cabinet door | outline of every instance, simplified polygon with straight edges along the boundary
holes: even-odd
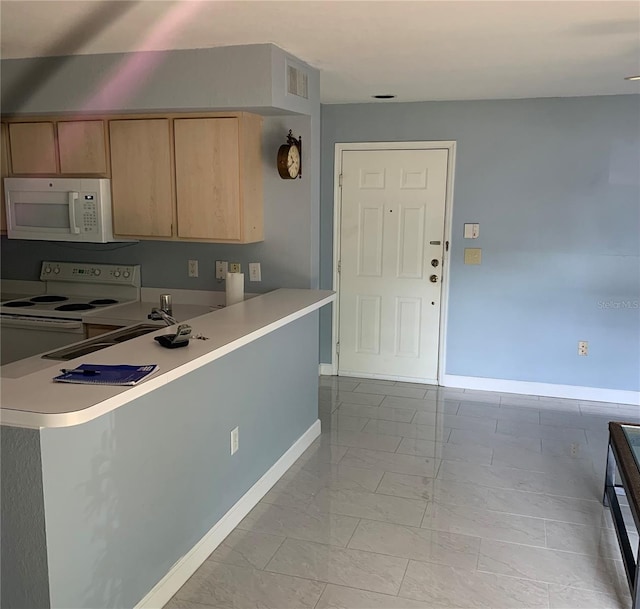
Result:
[[[104,124],[103,120],[88,120],[86,121],[66,121],[57,123],[60,169],[61,174],[91,174],[106,175],[108,171],[105,139]]]
[[[169,119],[137,119],[133,120],[115,120],[109,122],[112,183],[112,197],[114,230],[116,234],[126,236],[171,237],[173,220],[172,173]]]
[[[50,122],[33,122],[31,123],[9,123],[9,132],[12,172],[14,174],[57,174],[56,150],[54,130],[54,124]]]
[[[241,215],[239,185],[239,127],[237,118],[201,118],[197,119],[175,119],[174,124],[178,236],[182,238],[194,238],[237,241],[241,239]]]
[[[2,123],[0,126],[0,175],[1,179],[0,194],[0,233],[6,233],[7,228],[6,221],[6,212],[4,188],[4,179],[8,174],[8,160],[7,137],[7,129],[6,124]]]

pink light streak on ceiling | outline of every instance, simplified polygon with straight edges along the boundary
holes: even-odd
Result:
[[[176,36],[179,30],[197,15],[206,2],[181,1],[172,6],[152,28],[135,51],[126,55],[118,65],[113,69],[95,94],[89,97],[80,112],[89,112],[97,109],[110,110],[120,108],[126,100],[131,98],[135,92],[145,81],[161,62],[164,52],[147,53],[157,48],[170,48],[169,41]]]

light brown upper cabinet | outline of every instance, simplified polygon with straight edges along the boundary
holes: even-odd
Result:
[[[61,121],[57,122],[60,174],[89,174],[104,175],[108,173],[105,131],[104,120],[84,120],[82,121]]]
[[[0,123],[0,177],[2,178],[0,188],[0,233],[6,233],[7,228],[6,221],[6,213],[4,187],[4,179],[9,173],[8,167],[7,144],[7,127],[5,123]]]
[[[171,142],[171,121],[167,118],[152,119],[113,120],[109,122],[111,162],[111,180],[114,233],[123,236],[150,237],[172,237],[173,215],[173,196]]]
[[[20,175],[41,174],[58,174],[57,166],[55,134],[55,126],[53,122],[23,122],[9,123],[9,143],[12,173]]]
[[[177,238],[245,243],[263,240],[263,204],[261,138],[262,117],[245,113],[230,117],[176,118],[174,122],[177,226]]]
[[[52,116],[25,118],[5,118],[8,128],[8,175],[74,176],[111,177],[111,189],[114,233],[119,236],[146,239],[246,243],[263,241],[263,206],[262,116],[243,112],[202,112],[193,114],[177,113],[85,116],[81,119]]]
[[[90,175],[101,176],[108,175],[105,129],[104,120],[51,120],[53,121],[9,122],[9,143],[11,162],[11,173],[15,175]]]

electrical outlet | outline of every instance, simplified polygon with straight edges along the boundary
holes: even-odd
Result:
[[[191,277],[199,277],[198,260],[189,260],[188,263],[188,276]]]
[[[241,264],[239,263],[229,263],[229,272],[234,273],[240,273],[241,271]]]
[[[252,281],[257,282],[261,281],[261,266],[259,262],[255,262],[253,263],[249,263],[249,280]]]
[[[583,356],[587,356],[588,354],[588,341],[579,341],[578,344],[578,355]]]
[[[217,280],[222,280],[226,279],[226,274],[227,276],[229,266],[227,261],[222,261],[218,260],[215,264],[216,264],[216,272],[215,276]]]
[[[235,427],[231,432],[231,443],[230,447],[232,455],[236,453],[238,451],[239,445],[239,427]]]

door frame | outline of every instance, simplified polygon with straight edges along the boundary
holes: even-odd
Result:
[[[449,243],[449,248],[444,247],[442,264],[440,312],[437,383],[442,386],[445,374],[447,317],[448,308],[453,198],[456,146],[456,141],[399,141],[397,142],[372,142],[336,143],[334,155],[334,204],[333,208],[334,222],[333,247],[333,289],[337,295],[333,304],[332,323],[332,353],[331,374],[338,375],[338,355],[337,351],[340,296],[338,273],[338,262],[340,258],[341,216],[341,206],[342,202],[340,178],[342,171],[342,153],[347,151],[402,150],[421,150],[444,149],[448,151],[445,205],[444,240]],[[370,378],[383,378],[378,375],[365,375]]]

